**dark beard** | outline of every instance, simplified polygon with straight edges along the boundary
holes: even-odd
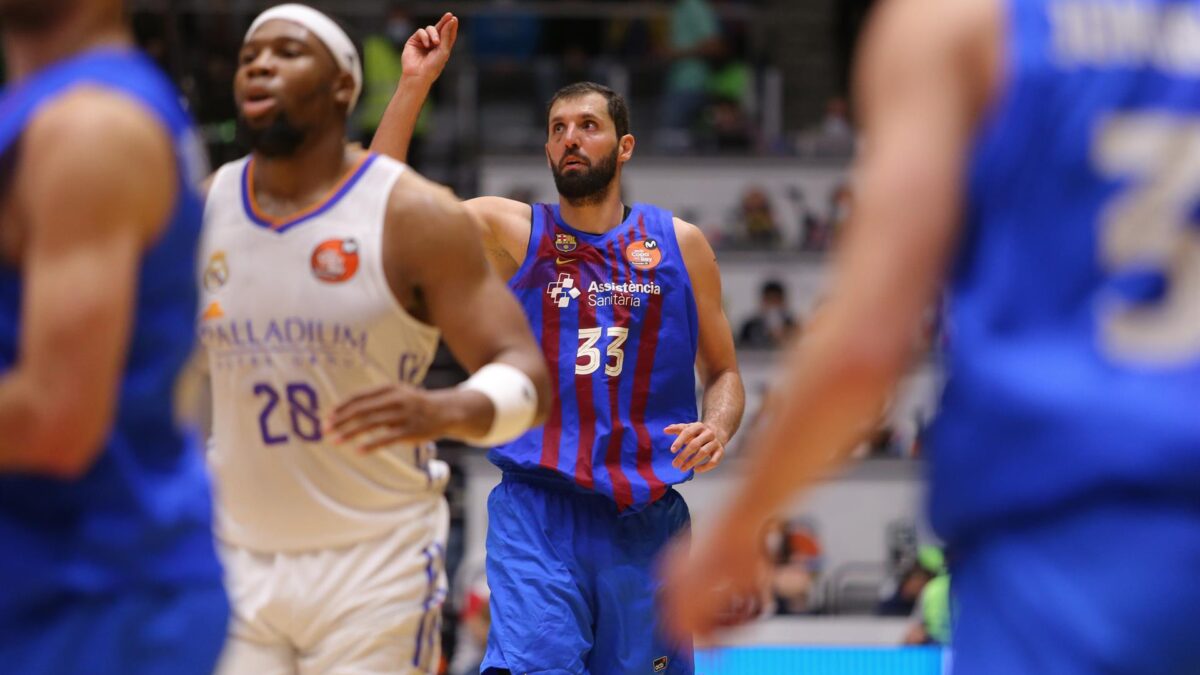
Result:
[[[615,147],[610,155],[584,170],[569,175],[562,173],[558,166],[551,168],[557,192],[573,206],[585,206],[600,203],[607,194],[616,172],[619,147]]]
[[[291,124],[286,115],[280,112],[269,126],[259,129],[251,128],[240,114],[237,119],[237,141],[255,152],[269,158],[287,157],[293,154],[308,136],[305,131]]]
[[[0,2],[0,26],[3,30],[18,33],[38,32],[51,26],[63,16],[72,3],[65,0],[34,1],[26,0],[8,0]]]

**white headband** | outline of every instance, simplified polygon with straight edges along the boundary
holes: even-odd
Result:
[[[243,39],[248,41],[255,31],[268,21],[281,20],[292,22],[306,29],[317,37],[329,51],[340,68],[352,75],[354,82],[354,89],[348,113],[354,110],[363,86],[363,76],[362,65],[353,42],[341,27],[326,15],[310,7],[299,4],[284,4],[267,9],[254,20]]]

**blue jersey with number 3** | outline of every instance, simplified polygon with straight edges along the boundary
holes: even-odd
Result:
[[[984,121],[971,157],[965,232],[950,288],[948,379],[940,419],[932,435],[932,510],[935,527],[951,541],[999,522],[1036,514],[1100,494],[1145,494],[1192,499],[1200,492],[1200,113],[1200,57],[1194,38],[1200,28],[1200,2],[1057,0],[1008,0],[1005,80],[995,106]]]
[[[21,136],[44,106],[82,87],[100,88],[138,102],[173,140],[177,158],[177,194],[170,218],[140,261],[134,321],[123,366],[112,428],[93,466],[78,480],[66,481],[31,475],[0,474],[0,619],[22,605],[67,593],[94,594],[219,582],[221,574],[211,536],[211,504],[207,479],[197,439],[174,423],[173,386],[191,351],[196,299],[194,264],[202,211],[196,186],[207,164],[177,90],[148,58],[133,50],[101,49],[64,60],[4,90],[0,98],[0,158],[17,162]],[[0,266],[0,375],[19,361],[23,285],[19,269]]]

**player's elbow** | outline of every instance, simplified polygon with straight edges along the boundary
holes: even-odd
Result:
[[[714,366],[702,362],[698,364],[702,383],[705,390],[718,386],[723,382],[727,382],[740,394],[744,395],[744,389],[738,364],[734,360],[732,363]]]
[[[912,343],[886,330],[874,333],[868,332],[844,339],[838,346],[838,380],[846,385],[867,389],[889,389],[903,374],[912,360]]]

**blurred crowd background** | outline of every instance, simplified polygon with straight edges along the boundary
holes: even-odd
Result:
[[[735,334],[749,398],[742,439],[769,411],[777,351],[802,333],[822,304],[828,259],[854,206],[854,181],[848,169],[861,143],[852,111],[853,48],[873,0],[675,0],[632,2],[616,0],[488,0],[393,2],[389,0],[309,0],[343,22],[360,47],[365,67],[365,92],[351,125],[354,139],[368,144],[400,77],[402,44],[414,30],[453,10],[461,19],[460,39],[453,56],[422,114],[409,159],[418,170],[467,197],[490,193],[527,201],[553,201],[556,194],[543,156],[545,103],[559,86],[583,79],[606,83],[628,97],[637,149],[622,186],[625,200],[657,203],[701,227],[719,253],[727,314]],[[763,624],[795,617],[875,617],[889,630],[850,629],[849,637],[932,644],[946,640],[948,610],[944,556],[927,535],[919,519],[921,435],[933,414],[940,378],[938,317],[932,313],[920,340],[930,355],[908,378],[855,455],[865,460],[761,534],[774,571],[763,587]],[[232,83],[239,44],[252,17],[271,3],[254,0],[129,0],[138,41],[179,83],[203,132],[214,166],[245,154],[237,142]],[[444,637],[448,673],[469,673],[478,662],[489,622],[487,586],[482,571],[483,498],[498,477],[475,450],[446,445],[441,452],[456,469],[449,493],[453,519],[448,565],[453,584]],[[726,487],[722,475],[735,467],[710,474],[684,491],[699,522]],[[430,386],[451,386],[463,376],[444,351],[430,377]],[[732,448],[730,465],[755,449],[742,441]]]

